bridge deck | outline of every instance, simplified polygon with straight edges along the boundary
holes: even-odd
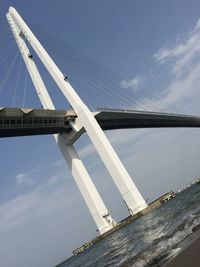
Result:
[[[102,110],[98,113],[95,116],[102,129],[105,130],[123,129],[128,128],[152,128],[173,127],[200,127],[200,116],[181,115],[177,114],[163,113],[154,112],[123,110],[112,110],[108,109],[106,110]]]
[[[24,136],[29,135],[35,135],[52,134],[66,132],[70,132],[72,129],[69,122],[74,120],[77,117],[73,110],[55,110],[33,109],[9,108],[0,108],[0,137]],[[200,117],[194,116],[170,114],[168,113],[159,113],[138,111],[112,110],[102,110],[93,114],[103,130],[109,130],[131,128],[143,128],[166,127],[200,127]]]
[[[53,134],[63,132],[67,132],[71,131],[71,127],[69,121],[73,120],[76,116],[74,112],[70,110],[69,111],[61,110],[50,110],[32,109],[10,108],[2,108],[0,111],[0,137],[26,136],[29,135],[36,135]]]

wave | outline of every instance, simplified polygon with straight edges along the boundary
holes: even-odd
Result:
[[[182,223],[177,226],[171,233],[154,240],[152,244],[146,250],[139,253],[135,256],[131,258],[124,262],[121,266],[126,267],[136,267],[155,266],[159,266],[173,257],[180,252],[181,248],[179,246],[180,243],[190,236],[195,232],[200,232],[200,210],[194,214],[191,214],[189,217],[182,221]]]

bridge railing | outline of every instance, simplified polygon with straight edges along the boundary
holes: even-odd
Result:
[[[67,125],[65,118],[61,118],[49,117],[50,118],[42,117],[37,118],[31,117],[21,117],[23,118],[17,117],[0,117],[0,129],[7,129],[26,128],[44,128],[48,127],[55,128],[66,127]]]

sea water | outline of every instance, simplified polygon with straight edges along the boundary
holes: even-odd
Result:
[[[153,266],[162,266],[167,261],[172,258],[183,249],[190,240],[199,234],[200,224],[200,184],[197,184],[180,193],[173,199],[169,201],[160,207],[145,215],[109,236],[82,253],[67,260],[59,265],[59,267],[89,267],[93,266],[98,267],[108,266],[117,267],[122,266],[126,267],[130,266],[134,267]]]

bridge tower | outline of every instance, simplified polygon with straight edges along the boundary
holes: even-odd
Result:
[[[53,104],[50,98],[40,75],[34,63],[33,58],[29,56],[30,52],[25,44],[28,41],[64,95],[74,110],[77,116],[76,120],[71,124],[73,131],[71,134],[60,134],[55,136],[57,142],[83,195],[84,196],[86,188],[88,189],[89,185],[87,180],[91,182],[90,178],[73,145],[73,143],[81,136],[84,128],[100,156],[125,202],[131,215],[136,213],[147,207],[147,205],[124,166],[119,158],[91,112],[75,91],[69,82],[64,76],[43,47],[18,13],[13,7],[9,7],[9,11],[6,15],[11,28],[23,58],[25,62],[44,108],[54,108]],[[100,217],[104,218],[104,227],[111,228],[114,222],[108,213],[103,215],[99,211]],[[96,199],[91,193],[90,196],[91,205],[97,207],[101,198]],[[85,198],[88,206],[91,212],[90,204]],[[105,227],[105,221],[110,223]],[[97,197],[97,190],[95,194]]]
[[[115,220],[111,217],[104,203],[92,181],[86,169],[78,155],[73,144],[69,144],[67,140],[69,139],[68,134],[64,133],[61,135],[55,134],[54,136],[55,140],[59,147],[65,159],[69,166],[76,183],[96,224],[99,232],[101,234],[113,228],[116,224]],[[31,54],[27,46],[23,36],[20,30],[13,20],[8,12],[7,18],[17,44],[35,87],[40,100],[44,109],[50,109],[54,110],[55,107],[49,95],[45,85],[32,57],[30,57]]]

